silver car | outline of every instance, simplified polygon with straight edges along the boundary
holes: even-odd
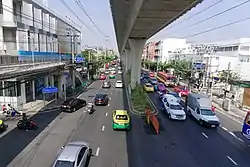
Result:
[[[54,167],[85,167],[90,159],[92,155],[92,150],[89,146],[89,144],[83,141],[74,141],[76,142],[71,142],[64,146],[57,157],[57,158],[53,166]]]

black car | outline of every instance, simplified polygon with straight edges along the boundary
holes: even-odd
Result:
[[[94,102],[95,100],[95,105],[108,105],[109,98],[107,94],[96,94],[95,98]]]
[[[62,103],[61,108],[62,111],[65,112],[74,112],[79,109],[85,106],[86,106],[87,102],[86,104],[86,101],[78,98],[70,98],[68,99]]]
[[[102,88],[111,88],[111,84],[110,81],[104,81],[102,85]]]

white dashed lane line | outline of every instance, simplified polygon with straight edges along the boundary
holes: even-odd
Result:
[[[238,166],[238,164],[229,156],[226,157],[236,166]]]
[[[202,132],[201,134],[206,138],[208,139],[208,136],[204,133]]]
[[[237,138],[237,137],[233,132],[229,132],[229,134]]]
[[[110,106],[110,104],[107,105]]]
[[[100,151],[100,147],[98,147],[96,151],[96,156],[99,156]]]
[[[105,126],[103,125],[101,129],[101,131],[104,131],[105,130]]]
[[[108,113],[106,113],[105,116],[108,116]]]
[[[221,127],[222,129],[226,131],[231,135],[237,139],[241,142],[244,142],[244,140],[236,136],[233,132],[229,132],[227,128],[223,127]]]
[[[223,127],[220,127],[224,130],[227,131],[227,128]]]

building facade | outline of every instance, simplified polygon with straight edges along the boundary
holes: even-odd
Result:
[[[45,61],[49,59],[57,59],[60,54],[70,55],[72,52],[76,54],[80,53],[81,35],[81,31],[76,28],[70,23],[60,17],[46,7],[46,1],[42,0],[38,1],[34,0],[0,0],[1,5],[0,8],[0,64],[12,64],[24,61],[29,61],[32,55],[36,56],[34,57],[35,61]]]

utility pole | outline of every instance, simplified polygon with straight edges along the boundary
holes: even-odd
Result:
[[[91,58],[91,54],[89,49],[88,51],[88,63],[90,63]],[[89,65],[88,66],[88,71],[87,76],[88,80],[90,80],[90,76]]]
[[[227,73],[226,77],[226,81],[224,91],[223,101],[222,106],[224,107],[225,100],[226,98],[226,94],[228,90],[226,89],[228,89],[228,85],[230,74],[231,62],[229,62],[228,65]]]
[[[191,73],[190,71],[190,76],[188,86],[189,91],[191,92],[192,87],[191,80],[192,82],[193,72],[193,57],[191,60],[190,66],[191,70],[190,68]]]

